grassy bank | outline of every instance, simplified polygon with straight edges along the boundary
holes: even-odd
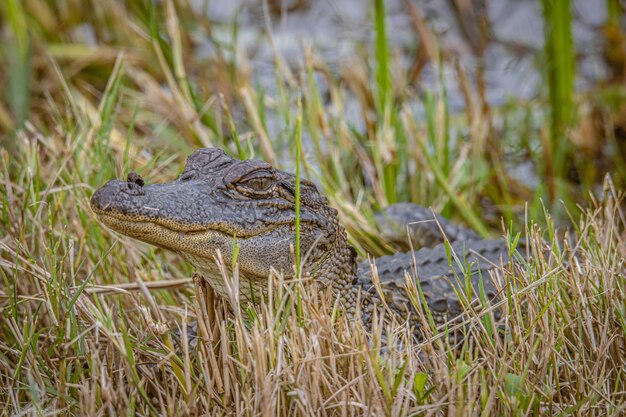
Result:
[[[201,413],[260,415],[337,415],[342,414],[409,415],[451,412],[466,415],[475,410],[494,415],[560,414],[622,415],[626,321],[623,261],[626,249],[623,238],[626,222],[609,186],[605,200],[583,214],[565,244],[551,240],[555,230],[527,229],[531,261],[497,272],[503,282],[504,336],[494,327],[490,310],[480,314],[469,310],[462,318],[471,325],[465,342],[451,346],[444,328],[430,328],[424,317],[427,340],[417,345],[405,324],[374,326],[370,337],[358,323],[348,321],[333,309],[332,299],[290,282],[281,283],[268,304],[236,314],[219,301],[211,321],[201,293],[191,287],[189,268],[173,255],[112,234],[95,223],[86,203],[93,187],[84,182],[50,187],[49,177],[61,179],[81,163],[96,175],[101,163],[87,162],[72,149],[61,159],[41,147],[31,152],[33,164],[21,177],[3,181],[3,226],[7,233],[2,241],[2,303],[0,373],[3,382],[0,397],[6,414],[46,415],[50,413],[89,415],[192,415]],[[206,337],[197,349],[188,345],[184,324],[195,318],[213,325],[199,332]],[[297,296],[304,300],[299,314],[289,307]],[[171,332],[183,329],[182,342],[175,343]],[[8,161],[6,152],[3,156],[3,171]]]

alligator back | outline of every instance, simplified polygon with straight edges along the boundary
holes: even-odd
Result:
[[[475,231],[454,223],[434,213],[431,209],[412,203],[394,203],[375,215],[375,220],[382,237],[387,241],[398,247],[408,250],[407,242],[411,242],[413,249],[419,249],[425,247],[433,247],[443,242],[444,236],[449,242],[462,241],[473,241],[483,239]]]
[[[481,280],[486,298],[492,300],[497,297],[499,285],[495,284],[489,271],[499,266],[508,264],[510,259],[506,243],[503,239],[454,242],[450,247],[460,262],[456,261],[453,256],[449,261],[445,246],[441,244],[432,248],[424,248],[417,251],[397,254],[378,258],[374,260],[385,299],[386,304],[404,318],[413,311],[406,290],[405,270],[419,284],[437,324],[441,324],[463,313],[463,306],[454,290],[461,291],[465,286],[465,271],[469,272],[470,281],[473,289],[467,299],[475,300],[480,293]],[[366,297],[378,298],[372,282],[372,271],[368,261],[359,263],[357,284]]]

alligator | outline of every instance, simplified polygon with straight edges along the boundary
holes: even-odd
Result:
[[[218,148],[203,148],[191,154],[182,173],[170,183],[145,185],[140,175],[131,173],[126,180],[111,180],[95,192],[91,199],[92,210],[106,226],[118,233],[176,252],[193,265],[217,294],[229,300],[229,291],[219,267],[216,254],[219,250],[226,266],[231,267],[235,256],[239,270],[239,299],[258,303],[268,292],[268,276],[273,273],[293,276],[296,214],[296,179],[294,175],[275,168],[263,161],[234,159]],[[407,272],[416,279],[436,323],[440,324],[459,316],[468,305],[459,299],[459,294],[468,294],[466,282],[471,282],[470,299],[476,299],[480,291],[489,299],[497,298],[499,287],[487,271],[509,262],[509,252],[503,239],[483,240],[475,233],[436,216],[430,210],[408,203],[394,204],[377,219],[386,230],[385,236],[398,239],[408,229],[413,240],[421,245],[432,246],[438,236],[444,236],[450,243],[373,259],[382,290],[381,298],[372,281],[372,267],[368,260],[357,263],[357,251],[348,243],[347,233],[338,220],[338,213],[319,192],[313,181],[302,179],[300,183],[300,244],[303,262],[302,273],[332,290],[350,315],[354,313],[358,303],[367,303],[366,312],[372,312],[374,306],[383,304],[401,315],[411,314],[413,308],[405,290]],[[457,262],[450,260],[450,253],[457,253]]]

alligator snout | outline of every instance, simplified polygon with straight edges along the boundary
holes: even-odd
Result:
[[[117,179],[109,181],[95,192],[91,198],[91,205],[93,209],[100,210],[105,210],[128,198],[128,196],[142,196],[146,194],[143,187],[144,181],[138,174],[131,173],[128,177],[128,181],[124,181]]]
[[[130,172],[127,177],[127,182],[129,183],[133,183],[141,187],[145,186],[144,185],[144,181],[142,177],[138,174],[134,172]]]

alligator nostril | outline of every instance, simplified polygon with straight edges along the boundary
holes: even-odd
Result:
[[[145,186],[144,185],[144,181],[142,177],[138,174],[134,172],[130,172],[127,177],[127,182],[129,183],[133,183],[141,187]]]

